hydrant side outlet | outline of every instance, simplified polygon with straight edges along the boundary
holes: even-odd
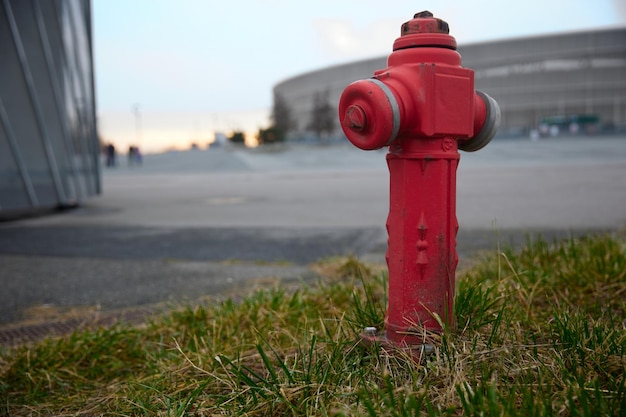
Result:
[[[355,146],[365,150],[372,150],[381,148],[388,145],[397,137],[400,127],[400,110],[398,102],[395,96],[386,84],[376,79],[355,81],[345,89],[340,99],[338,108],[341,125],[346,135]]]
[[[387,68],[376,71],[371,79],[355,81],[344,90],[339,103],[339,116],[344,133],[355,146],[365,150],[388,147],[387,161],[390,174],[390,207],[386,224],[389,237],[386,257],[389,271],[388,307],[385,320],[386,328],[381,340],[396,346],[428,345],[428,334],[442,332],[442,326],[454,327],[453,305],[456,267],[458,262],[456,247],[457,222],[456,215],[456,173],[460,157],[458,150],[475,151],[485,146],[495,136],[500,120],[499,106],[490,96],[474,90],[474,72],[462,66],[455,39],[448,34],[448,24],[427,12],[421,12],[401,27],[401,35],[394,43]],[[369,332],[364,338],[370,340],[380,337]]]
[[[471,140],[459,142],[459,149],[468,152],[473,152],[483,148],[491,141],[497,132],[501,119],[501,114],[500,109],[496,101],[487,94],[480,91],[476,91],[475,101],[476,113],[474,128],[474,135]]]

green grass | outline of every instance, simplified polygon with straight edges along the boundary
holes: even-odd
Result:
[[[455,305],[457,327],[437,336],[435,352],[417,363],[401,352],[388,352],[380,346],[366,347],[357,343],[363,327],[384,325],[386,276],[353,258],[321,265],[326,277],[314,285],[291,289],[278,286],[256,291],[237,302],[231,300],[181,308],[138,328],[123,325],[75,333],[67,337],[0,351],[0,415],[15,416],[32,415],[289,416],[626,416],[626,246],[620,238],[602,236],[552,243],[530,239],[519,253],[505,250],[489,256],[459,277]]]

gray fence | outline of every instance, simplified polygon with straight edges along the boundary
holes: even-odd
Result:
[[[0,0],[0,217],[13,214],[47,208],[71,206],[101,191],[99,156],[100,152],[96,124],[92,43],[91,4],[89,0]]]

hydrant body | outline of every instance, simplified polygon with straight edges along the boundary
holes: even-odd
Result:
[[[387,162],[390,174],[390,204],[387,222],[388,240],[387,261],[389,272],[388,304],[384,339],[396,345],[421,345],[427,342],[428,332],[442,332],[442,324],[454,325],[453,304],[457,259],[456,246],[457,223],[456,214],[456,172],[460,157],[458,149],[473,151],[484,147],[495,134],[499,121],[499,110],[496,102],[485,94],[474,90],[474,71],[462,67],[455,39],[448,35],[448,25],[428,12],[422,12],[403,25],[401,37],[396,40],[386,69],[376,71],[373,78],[354,82],[345,89],[339,102],[339,115],[344,133],[355,146],[367,150],[388,146]]]

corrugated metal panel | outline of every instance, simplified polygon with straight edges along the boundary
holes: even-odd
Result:
[[[35,0],[0,0],[0,106],[0,216],[45,208],[75,205],[87,197],[101,193],[99,158],[99,147],[97,135],[91,31],[91,5],[89,0],[61,0],[44,2]]]

